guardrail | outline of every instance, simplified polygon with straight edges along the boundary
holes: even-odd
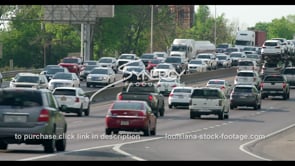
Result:
[[[24,70],[20,70],[8,71],[2,72],[2,75],[4,79],[10,78],[13,77],[18,73],[24,72],[27,73],[39,73],[43,70],[41,69],[22,69]]]

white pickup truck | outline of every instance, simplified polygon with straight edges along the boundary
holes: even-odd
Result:
[[[223,120],[223,119],[227,119],[229,118],[229,114],[230,106],[229,100],[221,90],[220,88],[204,87],[200,87],[198,88],[194,88],[191,96],[191,100],[189,104],[190,116],[191,119],[194,119],[196,117],[200,118],[202,114],[203,115],[208,115],[213,114],[218,115],[218,119]]]

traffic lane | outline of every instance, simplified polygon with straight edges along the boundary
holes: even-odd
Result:
[[[182,140],[173,140],[173,138],[178,138],[171,134],[163,133],[159,135],[164,135],[162,139],[146,142],[125,145],[121,147],[121,150],[128,153],[133,154],[140,158],[147,160],[260,160],[262,159],[251,156],[240,150],[240,146],[245,143],[253,140],[255,138],[249,139],[244,138],[256,137],[264,137],[273,132],[281,129],[294,123],[294,118],[295,112],[291,109],[290,109],[294,101],[294,95],[292,95],[290,100],[285,101],[277,98],[263,101],[262,110],[260,111],[255,111],[243,109],[237,110],[232,110],[230,116],[229,123],[227,123],[226,127],[221,127],[217,125],[209,126],[200,130],[195,127],[195,131],[188,132],[186,133],[191,134],[192,139]],[[243,112],[247,112],[250,114],[243,116],[237,116],[233,113],[240,113]],[[237,139],[226,139],[232,137]],[[267,158],[267,156],[262,156],[262,158]],[[200,139],[202,138],[206,138],[207,135],[208,139]],[[197,121],[201,121],[204,119],[199,119]],[[179,133],[173,133],[178,135]]]

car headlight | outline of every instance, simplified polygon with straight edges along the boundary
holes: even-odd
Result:
[[[92,77],[91,76],[87,76],[87,79],[91,79]]]
[[[105,80],[109,78],[106,76],[103,77],[104,81]]]

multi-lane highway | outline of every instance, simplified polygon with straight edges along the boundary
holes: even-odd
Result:
[[[111,101],[97,103],[91,104],[91,112],[89,117],[78,117],[74,114],[66,114],[66,119],[68,123],[67,142],[67,148],[65,152],[50,154],[44,154],[42,145],[8,145],[8,151],[1,151],[0,160],[95,160],[188,160],[266,160],[279,159],[272,157],[276,154],[269,155],[263,151],[262,145],[256,148],[257,143],[256,139],[261,139],[262,141],[266,138],[285,128],[292,126],[295,122],[295,112],[292,108],[295,98],[294,89],[292,89],[290,99],[285,101],[280,98],[275,98],[262,100],[262,110],[255,110],[244,108],[230,111],[229,119],[225,120],[217,120],[217,116],[205,116],[201,119],[189,119],[189,110],[184,108],[173,109],[169,109],[166,103],[166,112],[164,117],[158,117],[157,132],[156,136],[145,137],[141,135],[129,135],[122,133],[118,136],[105,136],[104,131],[105,127],[104,118]],[[206,81],[199,81],[191,86],[204,86]],[[234,76],[224,78],[233,83]]]

